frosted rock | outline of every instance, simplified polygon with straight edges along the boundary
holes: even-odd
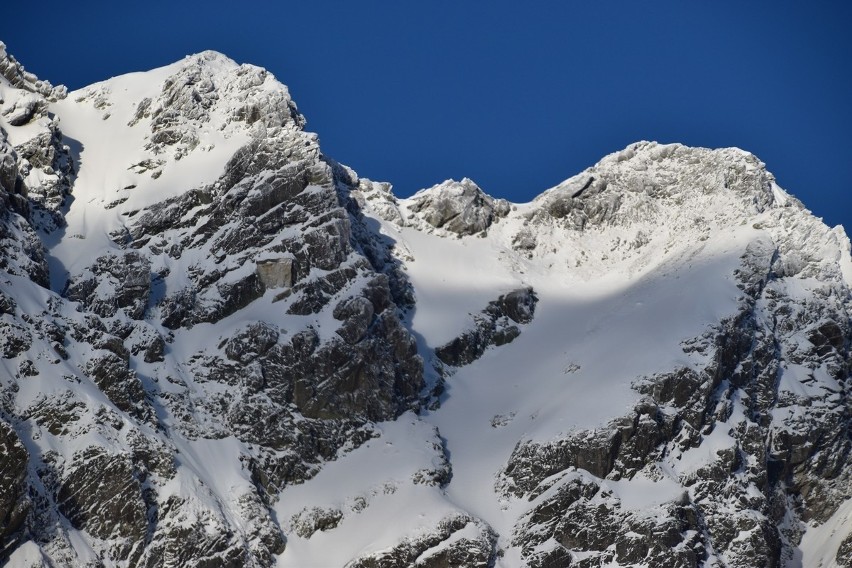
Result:
[[[20,530],[31,507],[31,503],[26,495],[26,467],[29,458],[28,453],[14,429],[3,420],[0,424],[0,518],[2,522],[0,526],[0,542],[5,546],[15,546],[15,534]]]
[[[45,101],[42,97],[32,94],[17,99],[14,104],[3,111],[4,116],[11,126],[21,126],[30,122],[35,119],[45,115],[47,110]]]
[[[479,233],[486,230],[498,218],[507,214],[510,208],[505,200],[496,200],[484,193],[472,180],[466,178],[459,182],[450,180],[419,192],[410,199],[408,208],[430,225],[436,228],[441,228],[461,236]]]
[[[4,44],[0,51],[0,75],[10,82],[12,86],[32,93],[36,93],[52,101],[63,99],[67,94],[67,88],[61,85],[54,88],[49,82],[40,80],[34,75],[26,71],[24,67],[8,52],[7,48]]]
[[[133,319],[142,319],[147,308],[151,285],[150,260],[137,252],[128,252],[122,255],[108,255],[98,258],[86,273],[72,279],[68,286],[67,295],[70,299],[81,302],[102,317],[111,317],[120,309]]]

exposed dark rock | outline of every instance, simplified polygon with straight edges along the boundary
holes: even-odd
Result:
[[[279,332],[274,326],[260,321],[249,325],[229,339],[225,347],[225,353],[228,358],[243,364],[246,364],[269,351],[278,342]]]
[[[0,316],[0,357],[8,359],[16,356],[28,350],[32,344],[32,335],[26,328],[6,314]]]
[[[160,362],[164,360],[165,352],[165,341],[158,331],[151,325],[146,322],[139,321],[134,323],[130,332],[124,339],[130,352],[135,356],[141,353],[145,362],[148,363]]]
[[[522,229],[512,238],[512,245],[516,250],[527,251],[533,251],[538,245],[537,239],[531,231]]]
[[[617,497],[592,480],[579,475],[568,474],[559,487],[532,509],[514,535],[513,543],[520,547],[528,565],[532,567],[557,566],[580,566],[589,568],[604,564],[661,566],[686,568],[701,565],[706,557],[706,543],[702,537],[699,518],[693,506],[686,501],[669,503],[659,506],[659,510],[650,515],[623,509]],[[542,534],[548,535],[551,539],[547,544],[540,541]],[[575,562],[568,562],[572,552],[580,556]]]
[[[0,73],[8,81],[0,111],[13,136],[0,129],[0,319],[0,401],[0,565],[17,552],[41,554],[45,565],[74,566],[96,556],[104,566],[272,566],[285,548],[287,537],[323,540],[359,521],[337,501],[278,519],[272,507],[286,486],[306,482],[334,460],[380,434],[374,424],[421,408],[425,379],[417,345],[400,316],[416,304],[404,267],[411,258],[385,221],[405,231],[420,229],[438,236],[496,236],[510,258],[579,263],[589,233],[615,228],[610,254],[626,258],[667,230],[666,255],[682,239],[699,248],[713,231],[735,226],[757,231],[735,271],[740,312],[685,342],[676,367],[634,381],[638,404],[598,427],[518,443],[497,479],[498,500],[513,513],[526,509],[505,541],[527,566],[783,566],[796,564],[796,548],[806,530],[829,520],[852,495],[849,290],[839,262],[822,259],[826,251],[846,256],[845,235],[824,229],[778,189],[757,159],[735,150],[714,151],[639,143],[549,191],[513,218],[514,235],[496,226],[512,207],[486,195],[470,180],[441,184],[405,201],[322,154],[287,92],[263,69],[237,65],[210,51],[176,65],[159,90],[120,119],[146,140],[124,167],[141,181],[121,188],[102,205],[117,221],[109,253],[71,276],[64,299],[48,290],[46,251],[40,235],[76,239],[59,233],[74,173],[72,154],[47,106],[65,92],[38,81],[0,48]],[[462,511],[350,562],[350,567],[493,567],[498,561],[497,536],[486,524]],[[533,319],[537,295],[528,287],[504,294],[473,316],[471,328],[436,351],[435,367],[469,365],[491,347],[512,342]],[[200,187],[170,187],[172,197],[154,205],[137,198],[150,177],[166,183],[177,159],[214,149],[205,139],[208,128],[246,143],[225,164],[218,179]],[[436,427],[424,449],[431,459],[393,484],[440,498],[453,477],[452,440],[444,444]],[[119,112],[107,82],[79,91],[77,102],[96,109],[104,120]],[[243,479],[223,492],[204,454],[230,455],[214,464]],[[492,417],[493,435],[509,433],[523,420],[522,408]],[[838,565],[850,565],[851,537],[839,535]],[[723,196],[727,207],[711,221],[702,205]],[[654,481],[665,497],[629,502]]]
[[[540,485],[555,474],[573,468],[585,470],[600,478],[611,478],[632,477],[647,464],[655,460],[658,446],[672,437],[677,420],[663,414],[655,404],[645,401],[636,406],[634,414],[612,422],[607,426],[591,431],[580,431],[551,443],[544,444],[529,442],[519,443],[514,450],[507,466],[503,473],[506,479],[503,490],[516,495],[537,494],[547,486]]]
[[[537,299],[532,288],[527,288],[517,289],[499,297],[495,304],[486,309],[487,312],[500,316],[504,315],[513,321],[520,324],[526,324],[531,322],[533,318]]]
[[[0,419],[0,562],[5,563],[8,553],[15,548],[15,542],[18,538],[31,505],[28,498],[26,482],[29,456],[23,444],[11,426],[4,421]]]
[[[455,366],[467,365],[480,358],[488,347],[504,345],[514,340],[522,331],[510,321],[519,324],[526,324],[532,321],[537,300],[532,288],[522,288],[500,296],[497,300],[490,302],[483,312],[473,316],[474,327],[448,343],[436,349],[434,354],[445,364]]]
[[[44,245],[30,223],[31,213],[31,202],[26,196],[27,191],[20,173],[17,154],[7,141],[5,130],[0,129],[0,248],[4,253],[0,258],[0,269],[12,274],[28,278],[40,286],[47,287],[49,283],[47,264]]]
[[[338,526],[343,517],[342,511],[335,509],[323,509],[315,507],[303,510],[294,516],[290,521],[293,531],[299,536],[303,538],[308,538],[318,531],[324,531],[332,529]]]
[[[293,300],[288,309],[288,313],[298,315],[306,315],[318,313],[327,306],[331,299],[340,292],[358,276],[358,271],[353,267],[343,267],[327,274],[320,278],[316,277],[302,282],[292,289]]]
[[[407,538],[389,550],[366,555],[347,564],[345,568],[398,568],[411,567],[436,568],[491,567],[496,559],[496,536],[489,526],[469,516],[460,514],[442,519],[437,525],[421,536]],[[451,541],[454,534],[465,529],[469,525],[474,525],[477,535],[474,539],[461,537]],[[438,546],[447,540],[447,545]]]
[[[82,274],[73,278],[69,283],[66,294],[69,299],[80,302],[94,313],[102,317],[113,317],[120,308],[128,317],[139,320],[143,318],[148,305],[151,287],[150,259],[137,252],[131,251],[123,254],[102,256]]]
[[[2,139],[2,144],[0,144],[0,188],[6,194],[14,194],[18,185],[18,168],[16,159],[16,155],[11,147],[6,143],[5,134]]]
[[[62,209],[71,190],[72,181],[76,170],[69,146],[65,144],[57,121],[51,120],[41,132],[16,148],[21,175],[27,177],[33,169],[41,170],[38,184],[30,182],[25,188],[31,211],[30,216],[34,225],[48,233],[65,225]]]
[[[137,473],[126,456],[106,454],[101,448],[92,447],[77,455],[67,477],[62,481],[57,497],[59,509],[75,528],[83,529],[100,539],[125,538],[127,552],[137,542],[144,538],[148,529],[147,510],[142,494],[142,487]]]
[[[376,229],[376,220],[364,214],[364,208],[374,196],[379,195],[378,199],[392,212],[385,215],[403,226],[402,214],[388,184],[381,184],[358,179],[356,174],[349,168],[326,158],[333,168],[340,198],[349,213],[353,247],[365,256],[374,270],[380,273],[380,278],[385,278],[391,291],[392,301],[404,310],[414,306],[414,292],[400,257],[395,253],[396,243]],[[382,215],[385,209],[373,201],[369,206],[373,214]]]
[[[852,567],[852,535],[845,538],[838,549],[835,559],[838,564],[843,568],[847,568]]]
[[[573,229],[582,230],[588,223],[599,224],[613,220],[620,207],[622,199],[621,194],[617,192],[605,192],[609,182],[604,177],[598,178],[591,177],[583,181],[573,178],[572,184],[553,190],[547,197],[547,202],[545,209],[553,218],[567,221]]]
[[[176,496],[171,496],[162,503],[158,512],[158,529],[136,563],[140,566],[147,568],[154,568],[162,566],[193,566],[197,567],[212,566],[219,568],[239,568],[246,565],[249,558],[246,550],[235,540],[234,535],[220,519],[203,509],[198,515],[191,512],[192,503],[188,503]]]
[[[47,429],[47,431],[56,436],[67,434],[74,430],[75,424],[84,414],[87,406],[70,391],[66,391],[52,396],[43,398],[36,404],[28,410],[28,417],[32,419],[37,423]]]
[[[16,303],[14,299],[6,294],[0,289],[0,315],[5,314],[14,315],[16,306]]]
[[[94,357],[86,364],[86,372],[97,386],[119,409],[129,413],[140,420],[149,420],[153,414],[139,379],[134,372],[128,368],[127,361],[112,352],[105,352],[102,354]]]
[[[647,396],[630,415],[592,432],[580,432],[546,443],[523,442],[516,447],[497,487],[502,491],[534,500],[551,494],[560,477],[584,470],[599,479],[629,479],[666,459],[675,467],[680,457],[696,448],[717,428],[732,440],[732,446],[719,448],[706,464],[682,475],[679,481],[693,495],[690,504],[675,504],[655,522],[671,525],[662,532],[651,524],[638,525],[632,515],[620,512],[617,506],[576,505],[600,499],[570,491],[565,498],[549,497],[516,527],[516,543],[524,548],[529,565],[557,565],[574,552],[582,552],[582,566],[601,563],[697,566],[710,548],[736,565],[780,566],[791,557],[801,535],[789,518],[825,522],[849,493],[844,488],[850,461],[849,410],[836,394],[847,375],[851,332],[839,300],[821,302],[819,308],[786,295],[784,286],[774,283],[775,246],[759,241],[748,250],[738,273],[742,289],[748,292],[739,315],[723,322],[714,332],[684,343],[684,351],[710,355],[705,370],[683,368],[637,382],[634,387]],[[813,376],[792,390],[778,378],[794,360],[798,365],[837,369],[837,380],[825,374],[821,384]],[[589,486],[589,481],[574,481],[564,487]],[[624,536],[634,533],[647,535],[634,542]],[[542,549],[550,538],[562,546]],[[795,337],[804,328],[809,344]],[[732,415],[737,405],[745,416]]]
[[[351,418],[373,420],[385,420],[397,416],[415,405],[422,385],[422,363],[417,353],[416,344],[393,312],[387,310],[377,316],[372,328],[371,337],[351,347],[342,341],[333,340],[319,348],[306,363],[310,368],[305,368],[293,385],[293,402],[306,417],[330,419]]]
[[[25,70],[24,66],[19,63],[11,54],[7,53],[5,44],[0,41],[0,74],[11,83],[12,86],[32,93],[36,93],[53,101],[65,98],[67,91],[66,87],[62,86],[53,87],[48,81],[40,80],[33,74]]]
[[[362,297],[356,297],[339,303],[335,308],[333,314],[335,319],[342,320],[344,324],[336,331],[347,343],[354,344],[364,338],[369,328],[373,321],[374,313],[374,307],[372,302],[368,298]]]

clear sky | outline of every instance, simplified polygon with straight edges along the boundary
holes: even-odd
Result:
[[[613,2],[403,1],[203,2],[68,2],[11,0],[1,9],[0,38],[25,66],[41,78],[75,88],[119,74],[161,66],[204,49],[216,49],[239,61],[266,67],[288,86],[326,153],[371,179],[391,181],[401,197],[449,178],[471,177],[490,194],[521,203],[628,144],[643,139],[711,147],[737,146],[757,154],[786,188],[826,221],[852,229],[852,1],[677,1]]]

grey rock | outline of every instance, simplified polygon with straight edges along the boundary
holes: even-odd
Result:
[[[100,257],[82,274],[72,278],[65,293],[69,299],[80,302],[87,308],[101,317],[113,317],[120,309],[130,318],[139,320],[143,318],[147,309],[151,290],[151,273],[150,260],[134,250],[118,255],[108,255]]]
[[[852,567],[852,534],[851,534],[845,538],[838,549],[835,559],[839,566],[846,568]]]
[[[244,566],[251,566],[252,559],[223,522],[211,513],[203,510],[199,515],[193,515],[181,509],[190,505],[178,497],[172,495],[162,503],[158,511],[159,525],[148,546],[141,550],[133,551],[141,554],[133,558],[135,564],[144,568],[166,567],[175,568],[184,566],[198,568],[213,566],[220,568],[240,568]]]
[[[4,253],[0,258],[0,268],[11,274],[19,275],[28,278],[40,286],[47,287],[49,282],[47,264],[44,245],[29,222],[31,215],[31,203],[26,196],[26,190],[18,168],[18,156],[8,143],[5,132],[0,128],[0,248]]]
[[[35,119],[46,115],[47,111],[47,105],[45,100],[41,96],[35,95],[30,95],[19,98],[14,104],[3,111],[6,119],[11,126],[22,126],[30,122]]]
[[[522,330],[512,323],[526,324],[532,321],[537,298],[531,287],[512,291],[491,302],[480,314],[473,316],[473,327],[446,344],[435,349],[435,353],[438,359],[445,364],[453,366],[462,366],[467,365],[480,358],[489,346],[500,346],[511,342],[520,335]]]
[[[26,327],[17,322],[6,313],[0,316],[0,357],[8,359],[13,358],[28,350],[32,344],[32,335]]]
[[[7,52],[6,45],[0,42],[0,74],[11,83],[12,86],[26,91],[39,94],[51,101],[59,100],[63,98],[67,95],[67,91],[66,87],[62,86],[53,87],[49,82],[43,80],[39,80],[35,75],[25,70],[24,66],[19,63],[12,55]]]
[[[70,434],[76,427],[76,422],[86,413],[86,405],[81,401],[70,391],[66,391],[42,398],[27,411],[27,416],[55,436]]]
[[[0,314],[4,314],[15,315],[15,308],[17,308],[17,303],[14,298],[5,294],[1,289],[0,292]]]
[[[264,355],[271,348],[277,344],[280,332],[273,326],[260,321],[249,325],[229,339],[225,347],[225,353],[228,358],[243,364],[248,363],[260,356]]]
[[[528,565],[534,567],[571,565],[590,567],[608,563],[620,565],[648,565],[686,568],[701,565],[706,558],[705,544],[700,531],[699,517],[689,502],[675,502],[663,505],[658,515],[644,515],[622,509],[617,498],[590,479],[569,474],[554,493],[532,509],[514,534],[513,544],[520,547]],[[575,562],[566,562],[575,552],[582,559]],[[542,546],[544,536],[552,539],[549,546]]]
[[[146,322],[138,321],[134,323],[130,334],[124,339],[131,354],[135,356],[141,353],[146,363],[152,363],[164,361],[166,345],[165,341],[158,331],[151,325]]]
[[[86,372],[97,386],[110,400],[119,409],[129,413],[138,419],[144,421],[151,420],[153,412],[147,400],[141,383],[135,372],[129,369],[127,361],[112,352],[104,352],[89,360],[86,366]]]
[[[516,447],[497,485],[498,490],[537,502],[566,479],[574,479],[555,492],[566,497],[549,497],[516,526],[515,540],[530,565],[557,565],[574,552],[582,552],[582,565],[601,563],[693,566],[705,561],[706,551],[724,555],[729,564],[780,566],[791,559],[801,534],[790,518],[824,522],[849,495],[846,484],[850,460],[848,408],[835,394],[847,377],[850,332],[841,297],[827,292],[817,303],[788,296],[775,266],[780,253],[771,243],[757,242],[748,250],[737,273],[744,296],[740,313],[701,337],[683,343],[684,351],[710,355],[705,370],[683,368],[635,382],[635,388],[646,396],[633,413],[595,431],[574,433],[548,443],[523,442]],[[722,428],[737,444],[717,451],[710,463],[682,476],[679,482],[690,490],[690,503],[674,503],[656,520],[667,528],[640,523],[616,504],[585,506],[585,502],[600,502],[600,495],[593,497],[597,479],[629,479],[641,472],[652,472],[655,463],[697,448],[715,428]],[[836,370],[822,388],[788,391],[778,379],[788,361]],[[745,416],[734,419],[731,412],[736,398],[744,408]],[[542,549],[549,538],[560,543],[561,547]],[[648,535],[634,542],[624,536],[632,533]],[[770,419],[771,413],[786,419]],[[799,410],[788,414],[791,405]]]
[[[148,529],[147,508],[142,497],[141,483],[130,461],[124,456],[107,454],[101,448],[93,447],[76,456],[69,474],[61,483],[57,497],[58,508],[69,520],[75,528],[84,529],[89,533],[99,538],[105,539],[120,537],[127,539],[126,549],[132,548],[133,543],[145,537]]]
[[[19,184],[18,175],[17,156],[12,149],[6,142],[4,134],[3,139],[3,143],[0,147],[0,188],[7,194],[15,194],[16,188]]]
[[[27,472],[29,460],[29,455],[20,439],[12,427],[3,420],[0,420],[0,562],[4,562],[10,552],[15,548],[15,543],[24,535],[20,534],[31,505],[27,495]]]
[[[290,521],[293,531],[299,536],[303,538],[310,538],[316,531],[326,531],[337,527],[343,517],[342,511],[335,509],[324,509],[316,507],[312,507],[304,509],[295,515]]]
[[[408,567],[437,568],[488,567],[493,565],[496,559],[496,536],[492,529],[482,522],[467,515],[457,514],[445,518],[419,536],[408,537],[391,549],[362,557],[346,564],[346,568],[399,568]],[[451,539],[455,533],[464,529],[469,525],[474,525],[477,535],[474,539],[462,537],[440,547],[442,543]],[[434,546],[439,548],[427,554]]]
[[[293,285],[293,259],[289,258],[280,258],[278,259],[269,259],[257,262],[257,273],[265,289],[288,288]]]
[[[373,322],[375,310],[373,304],[369,299],[362,296],[346,300],[338,304],[333,311],[333,316],[338,320],[343,320],[343,325],[335,332],[342,337],[347,343],[354,344],[364,338],[370,326]]]
[[[21,175],[26,176],[34,169],[41,170],[39,185],[27,184],[26,191],[31,211],[29,216],[33,225],[48,233],[65,225],[63,209],[71,192],[72,182],[76,169],[70,148],[65,144],[57,120],[51,120],[40,133],[15,148]]]
[[[411,211],[417,214],[427,223],[436,228],[441,228],[461,236],[475,234],[487,230],[491,224],[509,212],[508,203],[504,200],[497,200],[485,194],[472,180],[465,178],[459,182],[450,180],[417,193],[413,198],[409,207]]]
[[[483,235],[510,210],[508,203],[490,198],[469,180],[441,184],[406,203],[323,154],[285,89],[270,84],[267,72],[207,53],[187,59],[151,98],[139,101],[129,121],[148,140],[131,172],[156,177],[200,147],[202,129],[216,126],[250,140],[225,165],[219,179],[198,188],[176,188],[177,196],[131,212],[124,195],[107,204],[125,223],[112,237],[117,251],[72,277],[64,299],[45,290],[20,292],[27,284],[48,285],[46,256],[40,235],[60,227],[75,166],[56,122],[41,118],[47,100],[60,94],[25,72],[0,46],[0,73],[26,93],[5,115],[42,130],[15,149],[0,131],[0,352],[12,376],[0,377],[0,564],[26,539],[38,547],[48,565],[75,566],[81,561],[62,526],[70,524],[105,566],[270,566],[287,543],[272,506],[284,488],[313,478],[328,463],[379,434],[373,424],[421,409],[426,382],[416,343],[405,324],[405,310],[415,307],[403,246],[381,232],[378,219],[447,236]],[[848,391],[852,340],[848,287],[813,247],[796,242],[814,235],[805,230],[767,232],[747,248],[735,276],[742,296],[739,313],[681,344],[689,364],[635,380],[638,405],[600,427],[518,444],[497,479],[498,496],[529,507],[508,538],[526,565],[781,566],[792,563],[806,523],[825,523],[850,496],[852,469]],[[551,254],[547,236],[659,218],[689,192],[734,195],[733,209],[783,217],[788,208],[759,161],[737,150],[714,151],[640,143],[536,199],[517,234],[503,234],[524,257]],[[384,551],[354,559],[351,566],[492,566],[498,561],[497,536],[483,522],[461,513],[400,540]],[[534,291],[521,288],[490,301],[456,340],[436,350],[436,366],[470,364],[488,348],[514,341],[536,313]],[[203,445],[237,444],[246,484],[239,495],[218,495],[172,436]],[[644,512],[632,509],[607,487],[641,478],[657,479],[665,474],[685,492]],[[331,505],[280,520],[299,537],[332,536],[347,514]],[[451,455],[434,432],[431,462],[404,481],[438,494],[452,479]],[[217,323],[222,337],[187,354],[181,342],[188,327]],[[259,299],[284,315],[290,330],[279,327],[240,312]],[[108,113],[109,88],[93,87],[80,93],[80,101]],[[677,468],[677,460],[695,450],[707,458],[692,470]],[[94,445],[70,457],[45,448],[81,443]],[[648,243],[648,235],[627,231],[626,249]],[[842,536],[836,562],[848,565],[849,537]],[[195,488],[176,497],[170,487],[180,471],[180,483]],[[510,427],[514,412],[492,419],[493,427]],[[698,217],[673,220],[673,231],[701,221]],[[809,285],[808,293],[792,293],[788,278]],[[29,188],[26,181],[42,177],[50,182]]]

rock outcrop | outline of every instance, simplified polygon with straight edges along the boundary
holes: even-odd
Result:
[[[521,331],[517,324],[529,324],[533,319],[537,298],[532,288],[521,288],[500,296],[497,300],[490,302],[482,312],[473,316],[473,327],[448,343],[435,349],[435,355],[444,364],[456,367],[470,364],[481,357],[488,347],[504,345],[511,342],[520,335]]]
[[[442,229],[460,236],[477,234],[487,230],[491,225],[509,212],[510,206],[506,200],[492,198],[484,193],[472,180],[465,178],[459,182],[448,180],[431,188],[423,190],[412,197],[408,207],[414,215],[432,227]]]
[[[367,556],[347,564],[347,568],[393,568],[404,566],[423,568],[438,568],[452,566],[461,566],[483,568],[493,565],[496,558],[496,536],[491,529],[467,515],[457,515],[443,519],[434,527],[430,527],[423,536],[405,540],[388,551]]]

